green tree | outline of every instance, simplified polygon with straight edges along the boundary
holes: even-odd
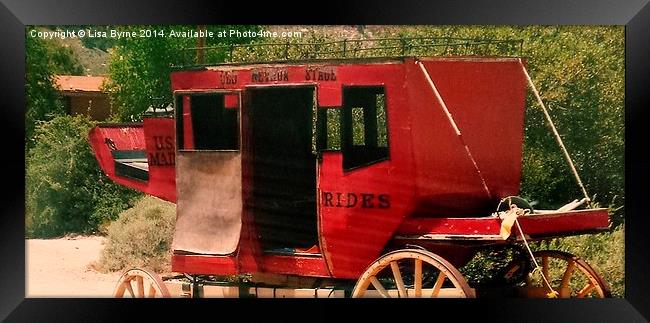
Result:
[[[30,37],[30,31],[36,27],[29,27],[26,31],[25,47],[26,57],[26,73],[25,82],[26,94],[25,133],[26,147],[31,147],[35,144],[31,141],[37,122],[49,120],[65,112],[58,93],[53,82],[53,75],[60,74],[82,75],[83,69],[70,49],[62,46],[53,40],[45,40],[35,37]]]
[[[97,230],[99,226],[116,218],[121,211],[131,206],[134,200],[140,194],[113,183],[100,169],[88,142],[88,131],[95,124],[86,116],[58,116],[48,122],[43,122],[38,125],[35,132],[35,145],[29,152],[27,157],[26,178],[26,232],[28,236],[55,236],[71,232],[87,233]]]
[[[36,38],[26,37],[26,82],[25,86],[26,90],[26,128],[25,139],[28,145],[31,145],[30,141],[37,121],[46,119],[58,114],[63,113],[63,107],[60,102],[59,98],[53,83],[49,60],[47,54],[48,52],[44,42]]]
[[[116,45],[118,41],[116,38],[108,37],[81,37],[79,39],[85,48],[91,49],[95,48],[106,52],[110,48]],[[108,25],[61,25],[56,27],[57,29],[65,31],[77,32],[83,29],[88,29],[93,30],[99,32],[104,32],[109,33],[111,29],[116,29],[118,26]]]
[[[171,31],[182,32],[197,30],[197,26],[125,26],[118,28],[122,31],[138,31],[142,29],[148,29],[163,32],[166,37],[158,37],[154,35],[144,38],[136,37],[123,39],[115,46],[111,56],[109,70],[109,80],[106,88],[110,93],[112,101],[117,111],[116,118],[122,121],[137,121],[141,119],[141,115],[149,106],[172,102],[170,75],[173,66],[187,63],[187,56],[193,57],[194,52],[182,50],[197,46],[197,39],[190,37],[167,37]],[[223,38],[214,37],[206,39],[206,46],[214,46],[220,44],[235,44],[249,42],[253,38],[243,38],[229,37]],[[242,31],[252,31],[260,29],[255,26],[209,26],[207,30],[215,32],[232,29],[238,29]],[[208,58],[215,62],[225,59],[225,50],[217,51],[208,51]]]

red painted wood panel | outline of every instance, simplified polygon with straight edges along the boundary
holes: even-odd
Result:
[[[438,89],[461,132],[464,140],[476,161],[489,188],[494,197],[504,197],[518,194],[520,181],[526,86],[526,79],[517,60],[496,61],[467,61],[427,60],[424,64],[432,79]]]
[[[436,97],[423,72],[417,64],[407,64],[410,102],[419,102],[411,105],[413,150],[417,184],[418,214],[447,217],[474,214],[487,214],[495,208],[499,198],[518,194],[521,169],[521,151],[522,147],[525,85],[521,68],[517,69],[515,60],[447,60],[424,60],[424,65],[461,133],[462,139],[457,135],[440,102]],[[462,143],[467,145],[491,193],[491,197],[485,192],[481,179]]]
[[[265,255],[262,258],[262,268],[263,272],[279,274],[287,274],[292,275],[298,273],[303,276],[320,277],[329,277],[330,275],[326,265],[325,260],[321,257],[289,256]]]
[[[196,274],[210,274],[233,275],[238,274],[237,265],[237,258],[233,256],[222,256],[200,255],[192,255],[174,254],[172,257],[172,263],[171,267],[173,272]]]
[[[101,168],[109,178],[117,183],[171,202],[176,202],[175,177],[175,145],[174,120],[170,118],[145,118],[144,123],[140,124],[104,124],[91,129],[89,137],[90,143]],[[107,138],[115,142],[115,150],[146,150],[147,161],[149,165],[149,181],[143,181],[115,175],[114,159],[111,154],[111,150],[105,142]]]
[[[100,167],[109,178],[117,183],[143,192],[147,192],[149,185],[147,182],[140,181],[118,176],[115,173],[115,169],[114,160],[111,153],[111,149],[106,143],[107,138],[111,140],[115,145],[116,150],[145,150],[144,130],[142,124],[116,124],[114,125],[100,125],[90,130],[89,137],[90,143],[96,158],[98,160]]]
[[[143,122],[146,147],[147,151],[147,159],[149,166],[149,180],[148,193],[171,202],[176,202],[175,161],[176,142],[174,118],[145,118]]]
[[[364,66],[353,65],[339,67],[339,77],[341,85],[352,86],[384,85],[388,125],[389,159],[370,165],[347,171],[342,168],[342,152],[325,152],[320,165],[319,178],[319,218],[321,238],[321,248],[327,257],[330,271],[334,277],[345,278],[357,278],[370,262],[378,257],[403,219],[414,211],[413,199],[415,195],[413,177],[412,150],[409,109],[410,103],[404,94],[407,86],[404,64],[377,64]],[[357,202],[354,207],[348,207],[348,202],[356,198]],[[380,203],[379,196],[384,196],[390,204]],[[364,208],[363,195],[370,197],[369,202]],[[332,202],[327,204],[326,194],[331,194]]]
[[[518,220],[524,233],[533,237],[555,236],[564,233],[588,232],[606,229],[609,227],[609,215],[607,209],[589,209],[550,214],[538,214],[519,217]],[[499,235],[501,223],[500,219],[496,217],[473,217],[471,218],[410,218],[403,222],[397,231],[397,235],[423,235],[428,234],[441,235],[473,235],[477,236],[486,235]],[[512,231],[518,233],[514,226]]]

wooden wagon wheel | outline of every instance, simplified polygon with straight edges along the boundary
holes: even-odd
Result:
[[[611,297],[611,292],[609,287],[602,277],[586,262],[580,258],[567,252],[551,250],[538,251],[533,253],[541,269],[542,274],[546,277],[553,290],[562,298],[583,298],[587,297],[600,298]],[[527,297],[548,297],[549,290],[539,274],[531,273],[528,277],[526,284],[523,289],[524,293]]]
[[[395,297],[405,298],[436,297],[475,298],[475,292],[468,284],[460,272],[452,265],[441,257],[425,250],[397,250],[384,255],[370,265],[361,276],[355,286],[352,293],[352,298],[371,297],[382,297],[386,298]]]
[[[131,297],[132,298],[152,298],[161,297],[166,298],[171,297],[169,292],[166,286],[159,276],[156,274],[144,269],[130,269],[123,273],[119,280],[114,293],[114,297],[119,298]]]

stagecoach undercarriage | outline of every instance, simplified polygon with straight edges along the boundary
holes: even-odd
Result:
[[[527,243],[533,238],[528,234],[510,234],[510,228],[505,228],[503,221],[500,229],[508,232],[505,240],[461,239],[451,238],[436,240],[424,237],[400,237],[392,246],[396,250],[389,250],[367,268],[358,280],[349,280],[270,274],[264,273],[234,277],[210,275],[172,275],[161,278],[156,274],[143,269],[130,269],[123,274],[115,290],[115,297],[175,297],[198,298],[206,297],[231,298],[331,298],[354,297],[421,298],[526,297],[530,298],[611,297],[610,288],[603,278],[588,263],[576,256],[563,251],[544,250],[532,252]],[[456,251],[463,250],[465,254],[462,267],[458,268],[441,256],[426,249],[445,250],[444,244]],[[482,253],[483,270],[475,280],[469,281],[462,271],[475,264],[468,259]],[[521,225],[517,218],[528,212],[512,204],[511,210],[498,213],[503,218],[515,214],[515,224],[521,233]],[[563,213],[546,211],[552,215]]]

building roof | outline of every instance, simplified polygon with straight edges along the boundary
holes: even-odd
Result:
[[[83,76],[61,75],[55,75],[54,78],[56,86],[58,87],[60,91],[69,92],[102,92],[101,87],[106,78],[102,76]]]

